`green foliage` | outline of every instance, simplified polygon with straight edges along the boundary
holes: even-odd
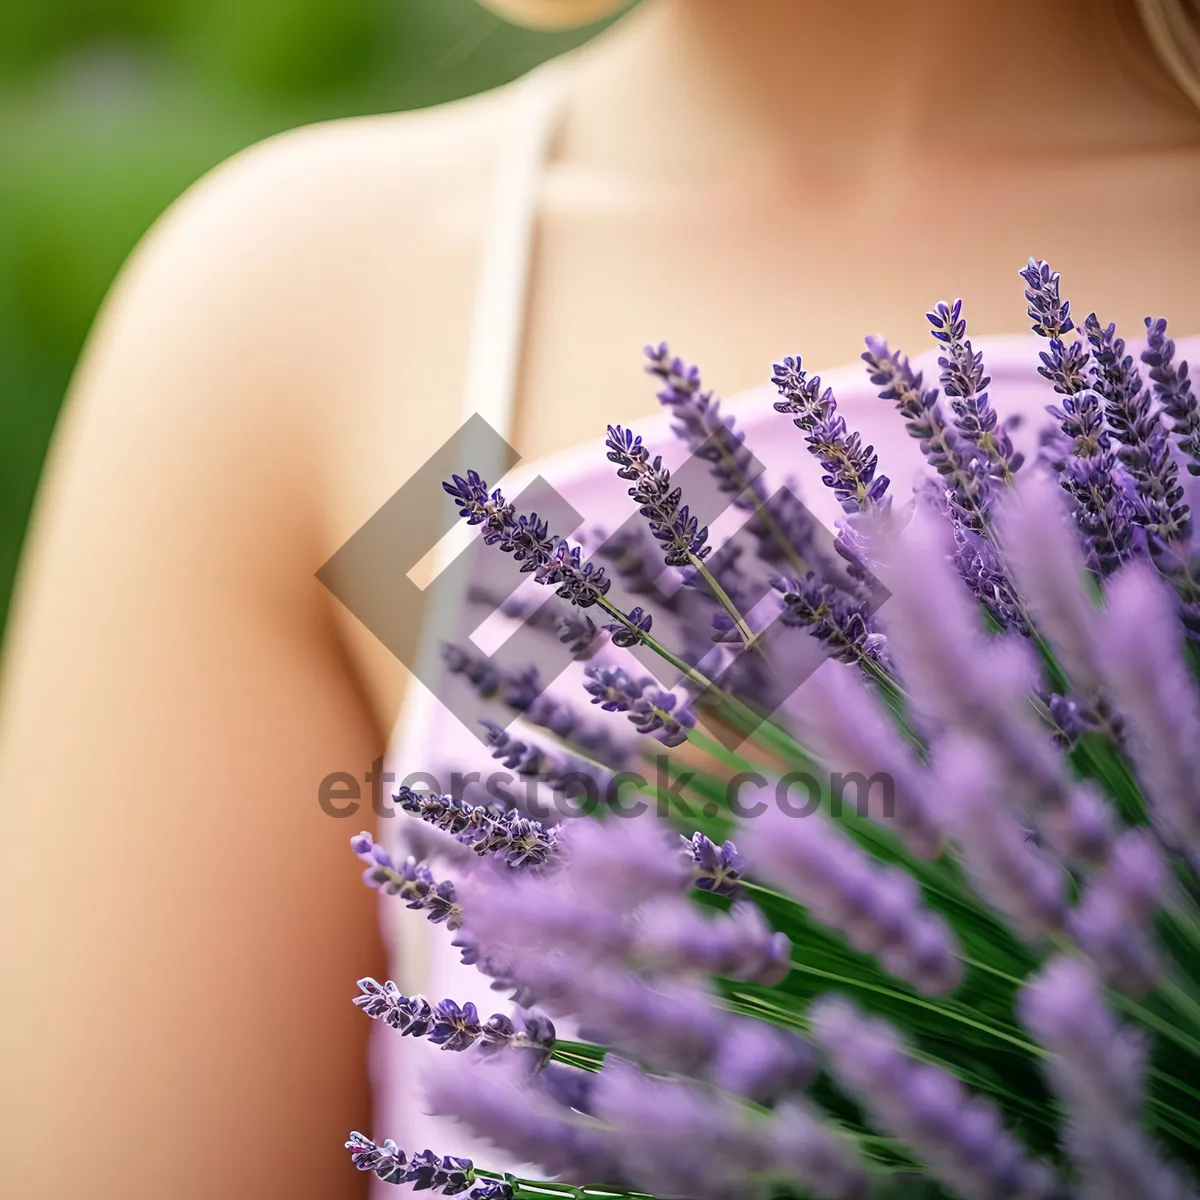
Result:
[[[516,30],[467,0],[83,0],[43,0],[0,5],[0,371],[0,630],[6,613],[10,584],[45,448],[66,386],[93,317],[121,263],[156,216],[199,176],[232,152],[281,130],[314,120],[431,105],[501,84],[586,37],[590,31],[553,35]]]

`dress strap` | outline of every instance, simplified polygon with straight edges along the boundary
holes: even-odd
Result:
[[[558,63],[550,62],[536,69],[518,83],[513,120],[494,183],[483,242],[466,363],[461,405],[462,421],[477,412],[502,436],[511,439],[524,335],[538,201],[544,163],[561,106],[564,76]]]

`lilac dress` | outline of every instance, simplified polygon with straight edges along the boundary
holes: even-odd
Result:
[[[541,69],[520,84],[513,143],[496,186],[495,218],[483,260],[462,416],[479,411],[501,433],[508,431],[521,341],[529,248],[540,166],[552,125],[559,85],[557,71]],[[441,1050],[420,1039],[401,1038],[380,1024],[375,1030],[371,1067],[376,1101],[372,1136],[390,1136],[407,1149],[470,1155],[489,1167],[511,1168],[495,1150],[478,1146],[451,1121],[426,1115],[421,1104],[420,1075],[435,1068]],[[475,1002],[483,1016],[507,1007],[480,973],[462,965],[446,931],[385,896],[380,912],[384,935],[393,957],[391,975],[405,992]],[[487,774],[497,766],[476,735],[414,679],[389,752],[388,768],[399,782],[415,772],[430,772],[445,784],[453,771]],[[776,392],[766,386],[724,402],[723,411],[735,417],[773,488],[787,479],[817,518],[831,530],[842,515],[800,433],[772,407]],[[875,447],[898,504],[925,467],[916,441],[908,436],[892,403],[879,398],[860,362],[823,373],[849,426]],[[545,478],[584,518],[584,526],[627,516],[633,506],[597,440],[493,480],[510,498],[538,474]],[[992,379],[989,393],[1001,417],[1022,416],[1012,440],[1028,454],[1036,452],[1037,430],[1049,421],[1043,409],[1057,398],[1037,372],[1040,341],[1030,334],[974,339]],[[477,629],[483,610],[471,614],[438,613],[437,626],[425,635],[430,663],[436,660],[440,640],[472,638],[485,653],[506,634],[506,620],[494,615]],[[636,422],[636,430],[672,469],[688,456],[685,446],[670,433],[668,413]],[[379,839],[403,854],[413,821],[403,815],[380,824]],[[550,689],[580,707],[586,700],[578,671],[569,670]],[[936,349],[913,357],[913,366],[937,381]],[[628,726],[622,716],[593,710],[597,720],[609,720],[618,738]],[[1180,354],[1200,356],[1200,338],[1180,341]],[[395,1197],[403,1190],[377,1183],[379,1196]],[[728,530],[718,521],[711,532],[717,545]],[[453,864],[437,870],[453,877]]]

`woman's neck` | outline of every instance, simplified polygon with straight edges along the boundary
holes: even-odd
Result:
[[[587,52],[569,135],[571,156],[615,167],[679,174],[761,164],[839,176],[885,172],[898,158],[932,169],[968,172],[984,157],[1030,155],[1099,155],[1198,143],[1200,120],[1157,72],[1129,0],[885,0],[648,0]]]

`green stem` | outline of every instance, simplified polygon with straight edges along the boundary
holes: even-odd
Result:
[[[721,585],[704,564],[702,559],[689,552],[689,560],[692,566],[704,580],[722,606],[734,622],[739,634],[747,648],[751,648],[755,641],[755,636],[732,600]]]

